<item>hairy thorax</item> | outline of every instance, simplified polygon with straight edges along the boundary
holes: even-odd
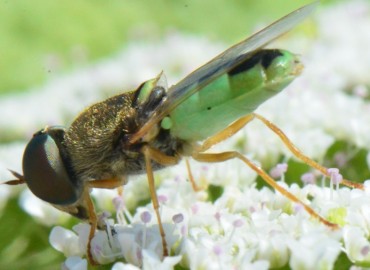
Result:
[[[171,137],[170,132],[157,126],[152,127],[156,134],[148,141],[141,141],[133,144],[129,144],[127,139],[129,135],[134,133],[142,126],[140,112],[135,106],[135,92],[127,92],[108,99],[100,103],[95,104],[85,110],[72,124],[65,134],[64,144],[69,154],[72,169],[77,177],[85,181],[107,179],[117,177],[125,177],[129,175],[140,174],[145,172],[145,163],[143,154],[141,152],[142,147],[146,144],[156,149],[169,156],[177,156],[182,150],[183,142]],[[160,164],[153,162],[153,169],[156,170],[164,167]]]

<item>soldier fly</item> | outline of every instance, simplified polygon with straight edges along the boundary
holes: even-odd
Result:
[[[168,88],[164,74],[160,74],[155,78],[142,83],[136,90],[120,94],[88,107],[76,118],[69,128],[59,127],[47,127],[35,133],[26,147],[23,157],[23,175],[10,171],[17,178],[5,183],[12,185],[25,183],[36,196],[57,208],[91,224],[87,252],[90,263],[95,263],[90,250],[90,243],[97,228],[97,218],[90,195],[91,188],[114,189],[126,184],[130,175],[147,174],[151,197],[156,214],[162,239],[163,255],[168,256],[166,240],[158,209],[159,205],[155,190],[153,171],[177,164],[184,157],[190,157],[201,162],[221,162],[231,159],[239,159],[253,169],[270,185],[293,201],[299,203],[313,216],[328,226],[334,228],[338,226],[323,218],[294,195],[275,183],[269,175],[243,155],[235,151],[230,151],[219,153],[207,153],[206,150],[230,137],[254,119],[258,119],[278,135],[287,146],[297,157],[324,174],[329,175],[326,169],[300,152],[278,127],[254,112],[260,104],[279,93],[301,73],[303,67],[296,55],[284,50],[262,48],[267,44],[292,28],[312,12],[319,3],[315,2],[294,11],[243,41],[233,46],[190,74],[178,83]],[[342,184],[359,188],[363,186],[344,180]]]

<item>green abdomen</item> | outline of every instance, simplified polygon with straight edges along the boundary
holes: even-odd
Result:
[[[188,141],[201,141],[211,136],[225,128],[239,118],[252,112],[262,103],[278,93],[298,75],[302,67],[296,56],[286,51],[276,50],[262,50],[252,55],[240,64],[202,89],[178,106],[169,116],[170,119],[165,119],[171,123],[169,127],[172,135],[178,138]]]

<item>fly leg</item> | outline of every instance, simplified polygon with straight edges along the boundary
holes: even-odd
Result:
[[[113,189],[122,187],[127,181],[126,178],[122,177],[118,178],[104,179],[97,180],[94,180],[87,182],[87,186],[91,188],[108,189]]]
[[[209,163],[217,162],[221,162],[232,159],[238,159],[242,161],[252,169],[259,175],[271,186],[276,190],[289,199],[294,202],[303,206],[306,211],[313,217],[317,219],[324,224],[329,227],[333,229],[338,229],[339,227],[338,225],[331,222],[322,217],[309,206],[303,202],[293,194],[287,190],[280,186],[263,170],[239,152],[233,151],[217,153],[195,153],[191,156],[196,160],[202,162],[211,162]]]
[[[226,128],[222,130],[213,136],[204,141],[203,143],[197,151],[199,152],[203,152],[207,150],[213,146],[227,139],[232,136],[247,125],[250,122],[254,119],[254,115],[253,114],[249,114],[245,116],[240,118],[236,121],[231,124]]]
[[[279,136],[282,141],[287,147],[297,158],[301,160],[305,163],[319,171],[323,174],[329,177],[330,177],[328,170],[326,167],[322,166],[302,153],[289,139],[284,133],[284,132],[271,122],[259,114],[253,113],[254,117],[258,119],[278,136]],[[349,181],[350,180],[343,179],[341,183],[342,184],[351,188],[364,189],[364,187],[362,184]]]
[[[326,175],[327,175],[327,169],[318,164],[314,161],[310,159],[298,150],[282,131],[274,125],[258,115],[252,113],[241,118],[236,121],[223,130],[206,140],[191,156],[196,160],[202,162],[220,162],[235,158],[241,160],[262,177],[267,183],[289,199],[297,203],[301,204],[310,215],[318,219],[323,223],[332,228],[337,228],[338,226],[330,222],[322,217],[306,204],[301,201],[294,195],[276,183],[267,173],[257,166],[244,156],[238,152],[235,151],[219,153],[202,153],[214,145],[232,136],[255,118],[259,119],[262,121],[279,136],[292,152],[299,158],[314,168],[318,169]]]
[[[193,175],[190,167],[190,163],[187,157],[185,160],[185,161],[188,174],[189,178],[189,180],[191,184],[193,191],[197,192],[202,190],[203,188],[197,185],[197,184]]]
[[[126,183],[126,178],[113,178],[111,179],[104,179],[89,181],[86,186],[83,196],[83,204],[85,208],[87,208],[89,219],[90,229],[87,246],[87,256],[89,261],[91,265],[99,265],[95,260],[92,255],[91,248],[91,242],[95,234],[95,232],[98,226],[98,221],[93,202],[90,195],[90,188],[99,188],[112,189],[120,187]]]
[[[93,202],[90,196],[88,188],[86,188],[83,195],[83,205],[86,206],[88,213],[89,219],[90,229],[87,246],[87,250],[86,251],[88,260],[90,264],[94,266],[99,265],[97,261],[93,258],[91,251],[91,241],[95,234],[95,232],[97,228],[97,218]]]
[[[323,174],[329,177],[328,168],[321,165],[302,153],[291,141],[284,133],[284,132],[271,122],[262,116],[256,113],[252,113],[239,119],[220,132],[204,141],[203,145],[197,150],[202,153],[214,145],[230,137],[245,126],[255,118],[261,121],[262,123],[276,134],[293,154],[299,159],[313,168],[319,171]],[[353,188],[364,189],[362,184],[349,181],[350,180],[343,179],[341,183],[346,186]]]
[[[176,165],[181,159],[177,156],[168,156],[156,149],[152,148],[148,146],[144,146],[142,150],[145,158],[146,170],[147,174],[150,193],[152,200],[153,208],[154,208],[158,223],[161,237],[162,240],[163,254],[164,257],[168,256],[167,241],[166,243],[165,234],[159,211],[159,204],[155,188],[154,178],[152,166],[152,160],[160,164],[169,166],[172,165]]]

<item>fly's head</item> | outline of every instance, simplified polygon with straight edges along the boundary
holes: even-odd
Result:
[[[27,145],[24,152],[22,161],[23,175],[10,171],[17,179],[6,182],[6,184],[13,185],[25,183],[34,195],[42,200],[51,204],[57,208],[77,217],[83,219],[88,219],[88,212],[84,205],[79,205],[83,192],[83,187],[79,184],[72,171],[69,165],[68,154],[64,148],[63,141],[65,130],[63,127],[47,127],[35,133]]]

